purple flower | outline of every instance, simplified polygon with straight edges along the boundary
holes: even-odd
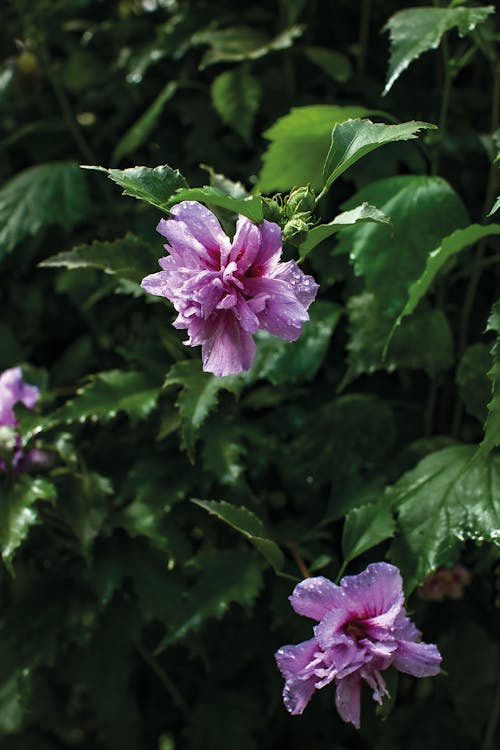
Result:
[[[26,471],[35,464],[46,464],[48,458],[45,452],[35,449],[25,454],[21,446],[21,437],[17,431],[18,421],[15,416],[14,411],[15,404],[22,403],[29,409],[33,409],[39,397],[39,389],[24,382],[21,368],[15,367],[4,371],[0,376],[0,428],[7,428],[6,443],[13,443],[9,447],[13,470],[17,473]],[[0,471],[5,471],[6,466],[0,455]]]
[[[343,577],[339,586],[322,576],[306,579],[297,585],[289,600],[297,613],[310,617],[320,623],[313,628],[314,637],[297,645],[285,645],[275,655],[278,666],[285,679],[283,698],[286,709],[292,714],[301,714],[315,691],[332,682],[336,683],[336,706],[341,718],[359,728],[361,680],[365,680],[373,690],[373,697],[379,704],[388,692],[381,673],[391,665],[400,671],[418,677],[434,676],[439,673],[441,656],[436,646],[419,642],[420,633],[405,613],[401,574],[395,566],[382,562],[369,565],[360,575]]]
[[[148,293],[169,298],[178,313],[174,327],[188,330],[188,338],[185,343],[191,346],[202,345],[203,370],[222,376],[236,373],[251,368],[256,349],[252,336],[259,328],[292,342],[300,336],[303,323],[309,319],[307,311],[319,288],[313,278],[304,274],[294,261],[279,263],[282,251],[280,227],[266,220],[258,226],[242,215],[238,219],[232,244],[214,214],[198,202],[183,201],[171,209],[172,219],[160,221],[157,231],[167,238],[169,244],[165,245],[170,254],[158,260],[162,270],[143,279],[142,286]]]

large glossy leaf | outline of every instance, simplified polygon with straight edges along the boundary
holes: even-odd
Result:
[[[167,203],[168,209],[179,202],[186,200],[198,201],[244,215],[256,223],[262,222],[263,218],[263,210],[261,197],[257,195],[253,195],[245,197],[234,197],[226,192],[216,187],[210,186],[195,188],[184,188],[177,190]]]
[[[324,240],[348,226],[354,225],[367,222],[373,222],[385,224],[390,228],[391,220],[381,211],[365,202],[350,211],[344,212],[336,216],[332,221],[327,224],[318,225],[309,230],[306,240],[300,245],[300,255],[301,259],[305,259],[312,249]]]
[[[487,331],[492,331],[496,333],[497,337],[496,341],[491,351],[493,360],[493,364],[488,373],[492,386],[492,397],[487,406],[488,410],[488,414],[485,426],[485,434],[476,456],[477,459],[483,458],[489,454],[492,449],[500,444],[500,300],[493,307],[487,325]]]
[[[391,17],[383,29],[389,31],[391,44],[391,52],[386,86],[383,93],[386,94],[403,71],[416,59],[423,53],[438,47],[444,34],[452,28],[457,28],[460,35],[464,36],[474,30],[477,25],[485,21],[488,16],[494,12],[494,6],[485,6],[467,8],[463,7],[449,8],[425,7],[400,10]]]
[[[263,134],[271,143],[263,156],[263,164],[257,187],[265,193],[280,190],[289,190],[295,186],[305,185],[309,182],[316,190],[322,186],[322,172],[324,163],[331,141],[332,129],[336,123],[353,118],[366,116],[375,112],[362,106],[313,105],[294,108],[286,115],[277,120],[272,127]]]
[[[304,27],[300,25],[295,25],[282,31],[276,36],[272,38],[263,31],[244,26],[234,27],[223,29],[202,31],[195,34],[192,39],[192,44],[206,44],[210,47],[203,57],[200,64],[201,69],[220,62],[238,62],[246,60],[254,60],[262,57],[272,52],[286,49],[292,46],[296,38],[300,37],[303,32]]]
[[[222,73],[213,80],[211,91],[213,104],[223,121],[236,131],[246,142],[250,141],[254,119],[260,102],[261,90],[258,80],[250,74],[246,66],[240,66]]]
[[[255,514],[245,507],[237,507],[225,501],[210,501],[193,499],[194,503],[226,523],[248,539],[276,571],[282,570],[284,563],[284,556],[277,544],[267,534],[263,523]]]
[[[168,200],[177,189],[187,187],[187,183],[179,171],[173,169],[167,165],[164,165],[152,168],[143,166],[137,166],[122,170],[114,169],[108,169],[98,166],[85,166],[85,168],[107,173],[110,179],[123,189],[123,194],[145,201],[158,208],[166,210],[168,206]]]
[[[500,235],[500,224],[481,225],[473,224],[463,229],[459,229],[443,239],[440,245],[429,254],[423,274],[408,289],[408,300],[398,318],[395,325],[399,325],[404,317],[412,313],[421,299],[427,292],[439,272],[448,260],[463,250],[485,237],[495,235]]]
[[[34,235],[48,226],[55,224],[69,230],[85,216],[89,208],[88,192],[84,176],[75,162],[56,162],[30,167],[15,176],[0,189],[0,259],[28,235]]]
[[[3,561],[10,565],[16,551],[28,535],[29,530],[38,521],[38,514],[33,506],[39,499],[52,502],[56,499],[56,489],[52,483],[44,479],[21,476],[16,481],[6,492],[2,489],[0,507],[0,548]]]
[[[113,152],[111,159],[112,164],[119,162],[122,158],[135,151],[145,142],[152,132],[157,124],[166,104],[173,98],[178,89],[178,83],[175,81],[169,81],[151,104],[140,117],[126,132],[119,140]]]
[[[452,366],[454,360],[453,347],[453,334],[447,319],[442,310],[423,310],[417,313],[397,330],[389,347],[385,347],[392,327],[392,318],[382,312],[373,294],[367,292],[361,295],[352,296],[348,303],[349,328],[348,353],[348,369],[343,381],[343,386],[360,375],[381,370],[392,372],[398,369],[423,369],[431,378]]]
[[[47,259],[40,264],[43,267],[63,267],[68,269],[95,268],[107,273],[139,283],[145,276],[155,270],[157,265],[158,254],[151,245],[133,234],[128,234],[124,237],[110,242],[95,241],[91,244],[74,247],[71,251],[60,253]]]
[[[388,232],[385,226],[373,223],[347,228],[340,235],[336,253],[349,253],[357,274],[364,277],[367,289],[374,293],[383,311],[395,318],[405,306],[410,285],[423,273],[428,257],[444,238],[456,229],[469,225],[468,214],[460,198],[446,181],[438,177],[409,175],[378,180],[360,191],[344,204],[343,208],[350,209],[365,201],[383,211],[392,221],[392,231]]]
[[[349,79],[352,70],[349,58],[345,55],[335,50],[332,50],[326,47],[312,46],[308,47],[303,47],[302,51],[310,61],[316,65],[334,80],[343,83]]]
[[[375,149],[392,142],[408,140],[418,137],[418,131],[424,129],[432,129],[436,127],[429,123],[413,121],[395,125],[387,125],[383,123],[375,123],[366,119],[353,119],[337,123],[333,128],[330,147],[324,164],[323,173],[324,190],[326,191],[336,179],[361,158]]]
[[[465,541],[470,540],[480,543],[487,541],[500,545],[500,456],[491,455],[472,462],[476,446],[461,445],[447,448],[427,456],[412,470],[408,472],[390,489],[389,496],[398,516],[399,532],[391,548],[390,557],[400,567],[408,590],[421,583],[428,574],[441,566],[450,566],[455,563],[461,546]]]
[[[169,371],[164,386],[182,386],[177,402],[181,419],[182,443],[190,458],[194,460],[194,447],[198,431],[210,413],[217,406],[220,390],[228,390],[236,393],[243,383],[237,376],[218,377],[203,371],[199,360],[178,361]]]

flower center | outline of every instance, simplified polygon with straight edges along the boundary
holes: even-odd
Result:
[[[364,622],[357,620],[351,621],[346,625],[345,630],[346,635],[351,636],[355,641],[366,636]]]

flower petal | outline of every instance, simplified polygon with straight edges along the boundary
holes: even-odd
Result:
[[[250,334],[242,329],[232,311],[222,311],[215,316],[210,335],[202,344],[203,369],[218,376],[224,376],[250,369],[255,355],[256,346]]]
[[[357,575],[344,577],[340,584],[345,596],[346,607],[356,619],[371,620],[374,626],[388,627],[393,624],[402,608],[404,600],[401,575],[397,567],[384,562],[369,564],[364,571]],[[379,616],[387,614],[386,618]]]
[[[297,679],[293,678],[286,681],[283,691],[283,699],[285,707],[290,714],[294,715],[298,715],[302,714],[305,708],[315,691],[315,682],[316,678],[313,677],[306,680]]]
[[[228,253],[230,245],[229,239],[223,230],[215,214],[200,203],[195,201],[183,201],[172,207],[170,211],[171,215],[178,221],[183,222],[188,229],[190,234],[200,243],[209,250],[216,251],[224,248]]]
[[[314,658],[315,653],[320,649],[315,638],[308,640],[295,645],[286,645],[277,650],[275,655],[275,659],[282,674],[286,679],[295,678],[301,675]]]
[[[239,216],[236,226],[236,230],[231,250],[229,256],[229,260],[236,263],[240,273],[244,273],[252,264],[260,251],[261,245],[261,235],[258,227],[245,216]]]
[[[350,722],[358,729],[360,728],[361,696],[360,688],[361,688],[360,676],[356,673],[338,681],[336,691],[336,706],[339,714],[345,722]]]
[[[293,259],[285,263],[279,264],[273,276],[274,278],[285,281],[291,285],[294,295],[303,306],[307,309],[314,300],[318,291],[319,286],[312,276],[304,274]]]
[[[337,607],[340,600],[340,588],[328,579],[322,576],[308,578],[297,584],[292,594],[289,598],[292,607],[297,613],[319,621],[323,619],[331,609]]]
[[[432,644],[410,642],[408,641],[399,641],[397,650],[394,655],[393,664],[399,671],[418,677],[436,676],[439,672],[442,659],[441,655],[436,645]]]
[[[23,381],[23,375],[20,367],[16,367],[5,370],[0,376],[0,425],[9,426],[16,426],[17,422],[13,410],[14,405],[19,402],[29,409],[33,409],[39,397],[39,389],[35,386],[27,384]]]
[[[255,264],[262,274],[271,274],[278,264],[282,251],[282,239],[281,230],[278,224],[265,220],[258,226],[261,240],[260,251],[255,259]]]

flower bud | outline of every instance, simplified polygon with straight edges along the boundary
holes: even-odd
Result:
[[[310,185],[308,185],[303,187],[295,188],[291,191],[287,201],[287,207],[290,218],[299,212],[311,212],[314,210],[316,197],[315,192]]]

